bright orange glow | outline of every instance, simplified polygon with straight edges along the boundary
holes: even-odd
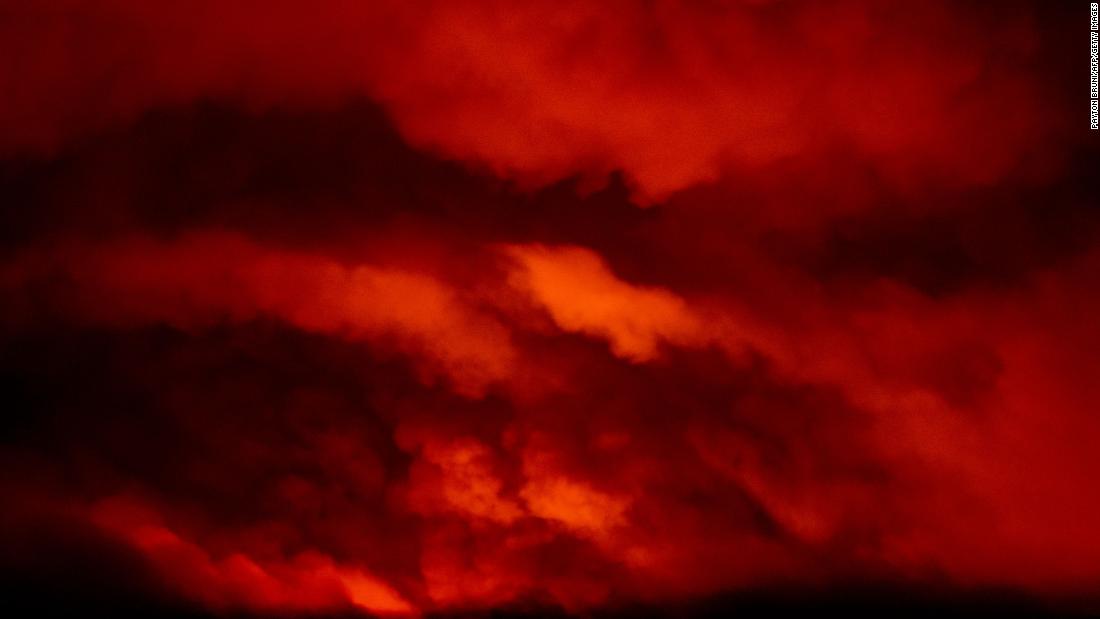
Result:
[[[562,329],[606,338],[617,355],[636,361],[647,361],[657,356],[659,343],[690,345],[704,340],[702,324],[690,311],[684,301],[666,291],[631,286],[616,278],[594,253],[580,248],[515,247],[508,252],[518,260],[520,266],[513,275],[513,285],[528,292],[536,302],[543,305]]]

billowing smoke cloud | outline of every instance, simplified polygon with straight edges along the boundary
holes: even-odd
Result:
[[[612,170],[623,170],[641,199],[659,198],[699,182],[714,181],[730,168],[750,168],[840,148],[866,159],[877,173],[896,183],[917,184],[929,177],[964,185],[992,183],[1051,147],[1068,123],[1048,110],[1066,104],[1064,94],[1044,88],[1035,11],[1031,6],[989,7],[937,1],[886,6],[863,1],[683,3],[487,2],[323,2],[304,14],[294,2],[240,2],[230,7],[200,0],[170,7],[120,0],[105,3],[73,1],[47,5],[11,3],[3,27],[10,59],[1,78],[10,94],[0,111],[7,149],[48,149],[78,134],[135,117],[150,106],[225,97],[250,106],[303,105],[322,108],[354,93],[378,98],[411,142],[525,182],[543,183],[575,175],[598,179]]]
[[[0,567],[26,600],[224,614],[443,613],[504,608],[581,613],[780,591],[892,588],[922,596],[992,590],[1057,604],[1089,597],[1100,584],[1100,493],[1096,492],[1100,350],[1096,193],[1089,176],[1098,160],[1077,109],[1070,9],[1036,4],[820,2],[622,3],[369,2],[155,3],[74,1],[0,4],[0,193],[0,375],[10,397],[0,449],[5,496]]]

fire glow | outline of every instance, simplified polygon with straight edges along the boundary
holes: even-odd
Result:
[[[4,466],[3,569],[33,597],[51,592],[222,615],[364,612],[388,617],[515,608],[577,613],[679,603],[764,590],[828,590],[862,583],[918,591],[1007,590],[1043,601],[1080,600],[1100,588],[1100,457],[1100,343],[1095,139],[1079,126],[1077,75],[1061,69],[1071,12],[1040,3],[813,1],[655,2],[212,2],[68,1],[0,3],[0,124],[2,374],[11,402],[0,451]]]

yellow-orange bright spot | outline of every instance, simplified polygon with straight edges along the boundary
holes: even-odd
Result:
[[[702,323],[682,298],[659,288],[630,285],[616,277],[598,255],[586,249],[575,247],[551,248],[540,246],[510,247],[509,252],[519,263],[519,267],[512,275],[512,285],[527,292],[548,311],[555,323],[563,330],[582,333],[606,339],[616,355],[633,361],[646,361],[657,357],[659,343],[688,344],[703,340]]]
[[[542,518],[555,521],[576,532],[590,536],[602,536],[611,529],[624,523],[624,513],[628,505],[628,500],[603,493],[585,484],[558,476],[549,476],[534,479],[525,485],[521,492],[532,513]]]
[[[368,576],[359,570],[343,570],[338,573],[337,577],[346,590],[350,601],[357,606],[374,613],[390,615],[410,615],[415,614],[415,609],[394,590],[383,582]]]

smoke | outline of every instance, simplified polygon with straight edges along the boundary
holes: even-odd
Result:
[[[530,3],[458,2],[182,3],[0,3],[0,210],[0,375],[9,398],[0,445],[5,496],[0,566],[32,604],[56,598],[226,615],[368,612],[387,616],[519,608],[577,613],[694,602],[724,595],[885,586],[920,594],[1000,590],[1053,603],[1090,595],[1100,580],[1100,496],[1094,489],[1100,297],[1093,145],[1075,122],[1077,75],[1065,67],[1072,11],[1033,3],[712,2]]]

